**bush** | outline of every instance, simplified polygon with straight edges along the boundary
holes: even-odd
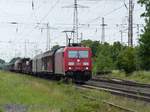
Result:
[[[139,51],[139,55],[141,60],[141,65],[142,69],[146,70],[150,70],[150,1],[148,0],[138,0],[138,4],[139,3],[143,6],[145,7],[145,11],[144,12],[141,16],[144,18],[145,18],[145,22],[146,24],[143,31],[143,34],[142,34],[140,39],[139,40],[140,47]]]
[[[96,68],[96,72],[100,72],[111,71],[113,68],[113,64],[112,59],[107,55],[103,55],[101,52],[96,59],[96,63],[95,64]]]
[[[126,48],[125,50],[121,51],[118,57],[117,63],[117,67],[121,70],[123,70],[127,73],[131,73],[136,70],[135,56],[135,52],[133,48]]]

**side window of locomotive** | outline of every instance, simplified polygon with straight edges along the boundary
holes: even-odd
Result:
[[[68,51],[68,57],[71,58],[77,58],[78,56],[78,52],[76,51]]]
[[[89,52],[87,51],[79,51],[79,58],[88,58],[89,56]]]

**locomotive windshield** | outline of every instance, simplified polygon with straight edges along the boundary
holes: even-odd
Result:
[[[69,51],[68,54],[69,58],[88,58],[88,51]]]

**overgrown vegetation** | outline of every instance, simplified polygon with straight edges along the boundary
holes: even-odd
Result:
[[[0,69],[3,69],[4,67],[5,61],[2,59],[0,59]]]
[[[125,46],[127,45],[123,45],[119,42],[116,42],[112,45],[111,45],[107,43],[101,44],[99,41],[85,40],[81,43],[85,46],[87,46],[91,48],[93,53],[93,70],[94,74],[108,71],[117,70],[123,71],[127,73],[127,74],[131,73],[135,71],[144,70],[150,70],[149,62],[150,58],[150,45],[146,47],[148,48],[147,49],[145,53],[147,53],[148,54],[143,54],[144,50],[141,49],[141,46],[137,46],[133,48],[131,47]]]
[[[108,71],[117,70],[125,71],[126,73],[130,73],[134,71],[138,68],[140,68],[136,66],[139,66],[139,62],[140,60],[138,59],[139,57],[136,51],[138,50],[137,48],[133,48],[122,45],[120,42],[116,42],[112,45],[111,45],[107,43],[102,44],[99,42],[97,41],[86,40],[82,41],[82,44],[91,48],[93,53],[93,60],[94,70],[93,68],[94,73],[104,72]]]
[[[123,70],[125,70],[126,73],[130,73],[134,71],[135,71],[136,67],[136,60],[135,62],[136,58],[135,49],[131,48],[127,48],[121,51],[120,52],[118,56],[117,63],[117,65],[118,69]]]
[[[127,74],[123,72],[117,71],[113,71],[112,74],[110,74],[107,76],[104,77],[115,78],[116,78],[128,80],[135,81],[141,83],[145,83],[150,84],[150,72],[144,71],[136,71],[134,72],[130,75]]]
[[[111,45],[107,43],[102,44],[98,41],[86,40],[82,41],[82,44],[91,48],[93,53],[93,58],[94,64],[93,62],[94,68],[94,73],[98,72],[102,72],[109,71],[116,69],[119,70],[124,71],[127,73],[131,73],[137,70],[150,70],[150,0],[139,0],[138,3],[142,5],[140,6],[145,6],[145,11],[141,16],[145,18],[146,26],[144,27],[143,34],[142,34],[140,39],[139,40],[139,46],[137,46],[133,48],[123,45],[118,42],[116,42],[112,45]]]
[[[77,89],[72,85],[66,85],[60,82],[55,82],[47,80],[40,79],[25,75],[6,72],[0,72],[0,112],[7,111],[11,109],[12,108],[13,110],[15,105],[16,112],[17,111],[22,112],[20,109],[26,109],[23,112],[125,112],[117,108],[113,107],[112,107],[107,104],[103,103],[104,100],[110,102],[114,103],[118,105],[122,106],[136,110],[138,110],[138,112],[149,112],[150,108],[149,104],[147,104],[140,102],[121,97],[113,96],[110,94],[105,92],[101,92],[93,90],[90,91]],[[83,96],[88,96],[92,98],[96,98],[96,100],[91,100]],[[144,105],[144,109],[142,108]]]
[[[139,3],[143,6],[145,6],[145,11],[141,16],[145,18],[146,26],[144,27],[144,31],[142,32],[144,32],[141,36],[140,40],[140,44],[139,53],[141,61],[141,65],[142,69],[149,70],[150,70],[150,0],[139,0]]]

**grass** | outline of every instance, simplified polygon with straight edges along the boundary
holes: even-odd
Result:
[[[146,71],[137,71],[131,74],[127,74],[123,72],[117,71],[113,71],[113,73],[107,77],[110,77],[119,78],[128,80],[135,81],[137,82],[150,84],[150,72]]]
[[[114,103],[120,105],[134,109],[138,110],[139,112],[149,112],[150,108],[149,104],[133,100],[129,100],[129,99],[116,96],[112,96],[111,94],[105,92],[101,92],[92,90],[91,91],[83,90],[76,89],[72,84],[68,85],[64,84],[60,82],[54,82],[47,80],[36,78],[29,76],[18,74],[7,72],[2,72],[1,70],[0,75],[0,112],[6,111],[8,105],[14,107],[14,106],[18,107],[19,106],[24,109],[25,108],[27,112],[124,112],[119,109],[115,108],[103,103],[103,100],[109,101]],[[84,97],[83,96],[83,95],[87,95],[91,97],[93,97],[97,99],[96,101],[92,101]],[[145,107],[145,110],[143,111],[143,107]]]

